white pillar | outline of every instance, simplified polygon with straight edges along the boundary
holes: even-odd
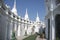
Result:
[[[55,23],[53,14],[52,12],[52,40],[55,40],[55,28],[54,23],[55,25],[54,21]]]
[[[25,35],[27,35],[27,24],[25,22]]]
[[[10,40],[12,38],[12,34],[13,30],[12,31],[13,27],[13,20],[11,18],[13,18],[13,14],[12,14],[10,20]]]
[[[25,32],[27,29],[27,24],[25,22]]]
[[[53,13],[54,15],[53,10],[53,5],[54,7],[53,2],[52,0],[51,1],[51,10],[50,8],[51,12],[51,31],[52,29],[51,38],[52,36],[51,40],[55,40],[55,30],[54,21],[54,17]]]
[[[28,28],[28,22],[27,25],[27,36],[28,34],[28,30],[29,26]]]
[[[11,18],[10,27],[10,38],[12,38],[12,33],[13,29],[12,31],[13,23],[12,19]]]
[[[18,30],[17,29],[17,21],[14,21],[14,31]]]
[[[22,37],[22,22],[20,22],[20,27],[21,25],[20,30],[21,33],[20,33]]]
[[[25,35],[24,24],[23,22],[22,24],[22,28],[23,34],[22,32],[23,36]]]
[[[55,40],[55,29],[53,25],[52,28],[52,40]]]
[[[21,36],[24,36],[24,25],[22,21],[21,24]]]
[[[14,27],[15,35],[17,38],[17,17],[15,17],[14,22]]]
[[[18,36],[20,36],[20,23],[18,23]]]

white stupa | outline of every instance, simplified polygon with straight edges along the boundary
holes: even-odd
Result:
[[[38,15],[38,11],[37,13],[36,22],[40,22],[39,16]]]
[[[29,20],[27,9],[26,7],[26,9],[25,20]]]
[[[35,23],[36,21],[35,28],[35,32],[39,33],[40,23],[39,25],[40,20],[38,15],[38,11],[37,14],[36,20]]]
[[[16,15],[19,15],[17,13],[16,4],[16,0],[14,0],[14,5],[11,11]]]

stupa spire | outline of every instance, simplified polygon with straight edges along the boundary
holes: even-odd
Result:
[[[16,4],[16,0],[14,0],[14,5],[12,9],[12,11],[16,16],[17,14]]]
[[[37,13],[36,22],[40,22],[39,16],[38,15],[38,11]]]
[[[26,7],[26,9],[25,20],[29,20],[27,9]]]

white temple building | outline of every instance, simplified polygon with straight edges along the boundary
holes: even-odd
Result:
[[[34,34],[35,32],[38,32],[39,33],[39,30],[41,26],[44,27],[45,26],[44,23],[41,22],[40,18],[39,18],[38,12],[37,13],[36,21],[32,21],[29,19],[29,16],[28,16],[28,9],[26,8],[26,13],[25,13],[25,17],[23,18],[20,17],[20,16],[19,17],[17,12],[16,3],[17,0],[14,0],[14,4],[12,10],[10,8],[8,5],[4,3],[4,0],[0,0],[0,40],[11,40],[12,32],[14,31],[15,32],[15,35],[17,39],[18,36],[20,38],[24,36],[28,36],[28,35]],[[43,26],[42,25],[43,25]]]
[[[47,40],[60,40],[60,0],[45,0],[46,7],[46,11],[47,13],[45,17],[46,25],[46,36]]]

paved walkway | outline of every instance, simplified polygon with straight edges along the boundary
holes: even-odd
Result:
[[[43,39],[38,36],[37,36],[36,40],[47,40],[43,38]]]
[[[28,37],[29,36],[20,36],[16,38],[18,39],[16,40],[21,40]]]

